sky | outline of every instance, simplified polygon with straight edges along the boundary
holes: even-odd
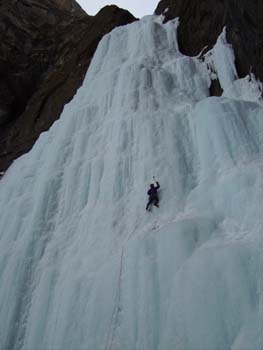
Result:
[[[157,6],[159,2],[159,0],[143,0],[145,1],[139,0],[111,0],[113,1],[105,0],[76,0],[89,15],[95,15],[103,6],[114,4],[120,7],[128,10],[136,17],[143,17],[144,15],[148,15],[153,14],[153,13]]]

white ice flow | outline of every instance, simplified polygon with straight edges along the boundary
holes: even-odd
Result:
[[[160,17],[149,16],[133,24],[115,29],[101,41],[83,84],[72,102],[66,106],[60,118],[47,133],[43,133],[31,151],[16,161],[0,181],[0,350],[263,350],[262,252],[262,129],[263,115],[256,83],[248,78],[237,80],[232,49],[221,34],[215,47],[204,60],[183,56],[178,49],[176,34],[177,20],[162,24]],[[146,212],[147,190],[154,174],[160,182],[160,209],[153,207],[151,212]],[[224,97],[209,97],[210,78],[218,76],[224,89]]]

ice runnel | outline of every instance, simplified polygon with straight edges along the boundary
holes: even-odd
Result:
[[[252,81],[237,79],[232,70],[233,64],[226,63],[233,58],[222,34],[214,50],[209,54],[224,89],[224,97],[209,97],[210,73],[205,63],[197,57],[186,57],[179,52],[176,35],[177,20],[163,24],[160,17],[148,16],[137,22],[115,29],[104,37],[99,45],[84,82],[73,100],[65,107],[61,117],[48,132],[42,134],[32,150],[15,162],[0,181],[0,350],[74,350],[78,349],[101,350],[197,350],[261,350],[263,346],[262,325],[262,188],[262,108]],[[146,193],[153,174],[160,180],[160,208],[145,213]]]

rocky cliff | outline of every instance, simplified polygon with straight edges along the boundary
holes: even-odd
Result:
[[[104,8],[95,16],[88,16],[74,0],[2,0],[0,4],[0,26],[1,30],[0,39],[0,171],[5,170],[16,158],[30,149],[41,132],[46,131],[59,116],[65,104],[70,101],[81,84],[97,45],[103,35],[117,26],[126,24],[136,20],[130,13],[115,6],[108,6]]]
[[[262,63],[263,57],[263,2],[256,0],[221,0],[217,1],[213,0],[162,0],[159,4],[156,10],[156,14],[164,14],[166,21],[176,17],[180,17],[179,36],[179,43],[181,51],[189,56],[197,55],[205,46],[212,47],[216,41],[218,36],[222,31],[225,25],[227,29],[227,39],[232,45],[235,52],[237,69],[240,77],[247,75],[251,70],[255,73],[256,77],[263,81],[263,67]]]

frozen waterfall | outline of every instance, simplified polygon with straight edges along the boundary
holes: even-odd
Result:
[[[148,16],[137,22],[115,29],[101,41],[83,84],[72,101],[65,107],[61,117],[48,132],[42,134],[32,150],[14,163],[0,182],[0,350],[263,350],[263,283],[262,279],[263,255],[263,218],[262,142],[263,115],[256,83],[249,78],[237,79],[232,50],[222,33],[214,49],[207,54],[205,59],[186,57],[179,52],[176,35],[177,20],[162,24],[161,17]],[[160,182],[160,207],[146,213],[147,190],[154,174]],[[225,91],[223,97],[209,97],[210,79],[218,76]]]

